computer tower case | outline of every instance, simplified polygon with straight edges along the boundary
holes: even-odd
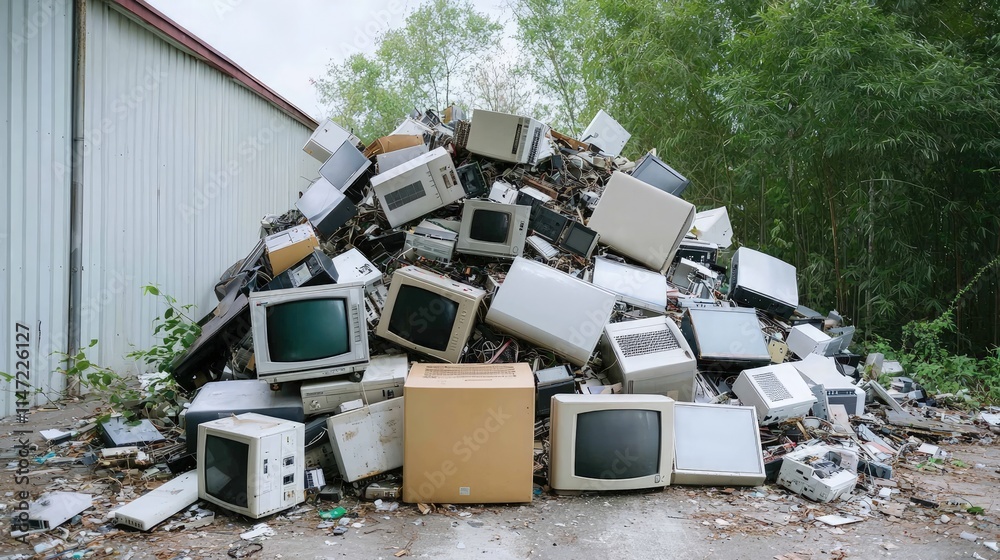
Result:
[[[337,273],[332,261],[327,255],[317,248],[304,259],[279,275],[266,285],[266,290],[272,290],[332,284],[337,283]]]

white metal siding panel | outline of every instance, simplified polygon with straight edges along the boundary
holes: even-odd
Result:
[[[318,171],[315,161],[301,150],[311,131],[235,81],[190,56],[102,1],[88,2],[85,128],[83,218],[83,308],[81,329],[83,342],[99,339],[97,362],[124,372],[134,372],[137,366],[123,356],[135,347],[142,348],[152,345],[152,321],[164,308],[153,296],[141,296],[141,285],[155,283],[180,302],[197,304],[196,318],[212,310],[215,303],[213,288],[221,272],[253,248],[263,214],[285,212]]]
[[[31,401],[40,405],[64,388],[64,377],[53,372],[59,365],[52,351],[67,351],[70,179],[72,72],[72,3],[68,0],[20,0],[0,3],[0,117],[4,125],[0,131],[0,372],[14,374],[17,368],[15,351],[15,322],[31,326],[30,382],[37,391]],[[0,379],[0,418],[15,412],[14,384]]]

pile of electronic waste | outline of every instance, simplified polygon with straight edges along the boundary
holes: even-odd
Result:
[[[800,305],[795,267],[747,246],[730,251],[733,235],[726,207],[699,211],[682,197],[690,181],[651,152],[634,162],[620,155],[631,135],[603,110],[577,140],[528,117],[477,110],[468,119],[455,108],[412,115],[390,134],[367,145],[331,121],[323,122],[303,148],[319,161],[318,177],[285,214],[265,216],[254,250],[227,270],[214,288],[220,304],[201,321],[201,335],[170,368],[176,383],[196,394],[179,419],[186,434],[185,450],[169,464],[196,473],[171,482],[173,501],[151,493],[121,515],[123,524],[147,529],[199,498],[254,519],[293,507],[310,495],[337,500],[344,491],[368,498],[423,503],[526,503],[543,487],[562,493],[653,488],[675,484],[756,486],[769,480],[813,500],[830,501],[853,491],[859,479],[892,477],[892,444],[861,428],[881,421],[865,409],[878,397],[896,412],[897,400],[921,399],[898,365],[873,355],[865,366],[849,348],[854,330],[835,312],[824,316]],[[868,378],[896,375],[904,392],[891,394]]]

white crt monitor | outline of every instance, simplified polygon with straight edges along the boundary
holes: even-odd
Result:
[[[538,161],[540,152],[544,149],[548,127],[537,120],[516,115],[475,109],[472,116],[469,136],[466,147],[469,152],[505,162],[535,165]]]
[[[624,147],[632,135],[612,117],[600,109],[581,136],[579,141],[599,147],[602,153],[615,157],[619,156]]]
[[[399,345],[450,363],[458,362],[474,326],[478,309],[485,296],[485,291],[412,266],[407,266],[394,272],[385,305],[376,330],[376,335]]]
[[[692,231],[699,240],[717,244],[722,248],[728,248],[731,244],[733,233],[727,207],[721,207],[697,213],[693,222]]]
[[[272,383],[348,374],[366,369],[369,362],[369,353],[363,284],[338,284],[256,292],[250,295],[251,322],[258,378]]]
[[[327,161],[336,149],[346,142],[356,145],[358,141],[352,134],[338,125],[328,118],[318,126],[303,147],[304,151],[322,163]]]
[[[252,518],[260,518],[292,507],[304,501],[304,424],[253,413],[247,413],[203,423],[198,426],[197,466],[199,498]]]
[[[531,207],[523,205],[494,203],[486,200],[467,200],[464,204],[460,231],[456,247],[459,253],[506,258],[513,258],[522,254],[527,233]]]
[[[453,203],[465,197],[465,192],[460,182],[451,157],[445,149],[440,147],[425,154],[420,155],[385,172],[372,177],[371,182],[382,209],[391,226],[396,227],[425,215],[430,212]]]
[[[656,271],[665,271],[672,261],[681,241],[690,229],[695,213],[695,208],[692,204],[621,172],[615,170],[590,220],[587,225],[600,235],[600,242]]]
[[[551,398],[549,485],[558,493],[628,490],[669,486],[674,453],[674,400],[660,395],[587,395],[559,394]]]
[[[598,256],[594,260],[594,268],[591,281],[595,285],[616,293],[622,301],[633,306],[659,313],[664,313],[667,305],[667,281],[663,275],[644,268]]]
[[[538,262],[518,257],[512,265],[493,300],[486,318],[487,323],[536,345],[552,350],[575,365],[582,366],[589,360],[612,313],[616,300],[615,294]]]

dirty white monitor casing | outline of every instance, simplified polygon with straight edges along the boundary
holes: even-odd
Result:
[[[804,380],[815,385],[823,385],[829,404],[842,404],[850,415],[863,415],[865,411],[866,392],[860,387],[856,386],[851,378],[840,373],[835,358],[811,354],[799,362],[789,362],[797,369]]]
[[[791,364],[785,363],[744,370],[731,388],[743,405],[755,406],[761,424],[765,425],[805,416],[809,411],[816,399],[796,368]]]
[[[699,240],[717,244],[721,248],[728,248],[731,244],[733,232],[727,208],[726,206],[696,213],[692,227],[692,231]]]
[[[372,263],[355,247],[332,258],[333,265],[338,275],[337,283],[344,284],[364,283],[365,291],[370,293],[382,284],[382,271]]]
[[[304,501],[304,424],[252,413],[246,413],[200,424],[198,430],[197,472],[198,476],[198,497],[234,512],[254,518],[260,518],[294,506]],[[244,451],[247,458],[244,463],[236,458]],[[240,480],[245,480],[245,486],[239,485]]]
[[[372,357],[361,381],[357,382],[344,379],[311,383],[303,383],[300,390],[304,411],[309,415],[332,412],[341,404],[354,400],[361,399],[370,404],[380,402],[403,395],[403,388],[409,365],[407,354],[398,355],[381,355]]]
[[[588,144],[592,144],[599,147],[603,153],[615,157],[619,156],[622,150],[632,135],[604,110],[599,110],[591,122],[581,135],[580,141]]]
[[[684,290],[691,290],[697,281],[697,278],[702,277],[706,279],[714,286],[718,279],[718,274],[702,264],[681,257],[674,269],[670,281],[673,285]]]
[[[480,109],[476,109],[472,115],[470,132],[466,147],[469,152],[505,162],[534,165],[548,151],[546,135],[548,131],[548,126],[532,118]]]
[[[352,142],[355,146],[358,140],[352,134],[335,123],[330,119],[325,119],[312,134],[306,143],[303,147],[304,151],[322,163],[327,161],[334,150],[335,150],[345,142]]]
[[[46,492],[33,502],[29,504],[28,512],[28,530],[44,530],[53,529],[68,521],[92,506],[92,495],[74,492]]]
[[[676,401],[691,402],[694,397],[694,388],[697,365],[692,351],[674,321],[663,316],[609,324],[605,326],[601,342],[601,355],[611,383],[621,383],[623,392],[627,394],[657,394],[670,397]]]
[[[663,314],[667,304],[667,281],[663,275],[644,268],[635,266],[598,256],[594,258],[594,267],[591,282],[595,285],[610,291],[618,295],[622,301],[633,306]]]
[[[787,320],[798,307],[798,287],[795,267],[770,255],[745,247],[740,247],[734,254],[731,264],[731,282],[730,299],[738,304],[756,308]]]
[[[617,297],[612,293],[540,263],[519,257],[515,259],[505,279],[494,298],[486,318],[487,323],[532,343],[549,349],[578,366],[586,364],[598,343],[605,326],[610,319]]]
[[[683,485],[738,486],[756,486],[764,483],[766,477],[756,412],[753,407],[710,404],[676,403],[674,407],[674,466],[671,483]]]
[[[445,149],[439,147],[402,164],[388,171],[372,177],[371,182],[383,212],[392,227],[397,227],[435,210],[453,203],[465,197],[465,192],[459,179],[451,157]]]
[[[813,353],[822,355],[826,355],[826,350],[833,340],[831,337],[815,326],[811,324],[802,324],[792,327],[787,338],[786,342],[790,351],[798,357],[803,358]]]
[[[328,432],[339,471],[345,480],[349,482],[370,477],[403,466],[404,444],[404,398],[394,398],[330,417],[327,421]]]
[[[190,471],[182,474],[116,510],[114,514],[116,523],[144,531],[149,531],[155,526],[181,510],[198,501],[198,480],[196,471]]]
[[[695,208],[692,204],[621,172],[615,170],[587,226],[600,234],[600,242],[656,271],[664,272],[670,264],[684,236],[690,229],[695,213]]]
[[[376,158],[378,170],[380,174],[388,171],[419,156],[429,152],[429,150],[426,144],[421,144],[408,147],[377,155]]]
[[[321,176],[308,187],[301,197],[295,201],[295,206],[309,222],[314,227],[324,236],[332,233],[357,214],[357,208],[351,200],[346,197],[342,191]]]
[[[508,204],[498,204],[494,202],[479,200],[466,200],[463,206],[461,225],[457,243],[454,247],[459,253],[486,256],[498,258],[513,258],[522,255],[527,233],[531,207],[526,205]],[[497,235],[496,239],[483,239],[483,235],[488,236]],[[507,231],[503,231],[501,222],[505,225]],[[487,226],[492,218],[495,223]]]
[[[850,450],[824,445],[813,445],[799,448],[783,456],[782,466],[779,471],[777,483],[781,486],[812,500],[823,503],[830,502],[854,490],[857,480],[858,455]],[[831,453],[839,456],[840,466],[836,467],[829,465]]]

